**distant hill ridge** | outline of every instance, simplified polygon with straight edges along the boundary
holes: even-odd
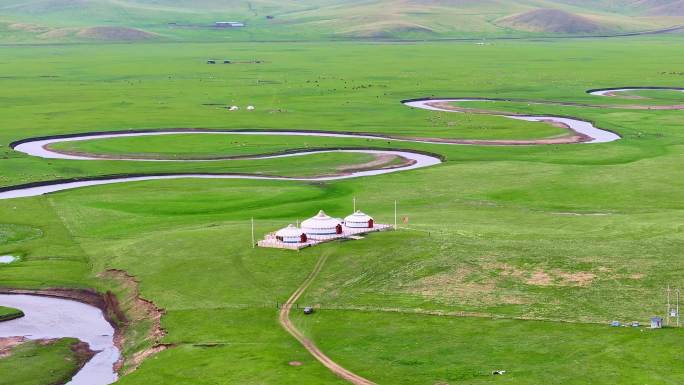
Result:
[[[569,34],[583,34],[604,32],[610,30],[609,27],[586,17],[582,16],[558,9],[538,9],[500,19],[497,24],[524,31]]]
[[[251,40],[363,38],[381,39],[473,37],[484,38],[520,36],[605,34],[658,29],[684,23],[684,0],[384,0],[195,0],[191,1],[171,0],[2,0],[0,4],[0,39],[19,41],[79,40],[132,41],[151,39],[191,39]],[[238,21],[246,23],[246,28],[216,31],[211,28],[215,21]],[[11,28],[12,25],[32,25],[38,28]]]

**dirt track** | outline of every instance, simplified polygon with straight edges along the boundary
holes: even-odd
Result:
[[[341,378],[355,385],[378,385],[373,382],[358,375],[346,369],[335,362],[324,353],[309,339],[300,332],[292,323],[289,317],[292,306],[299,298],[319,273],[327,259],[327,255],[323,254],[317,262],[313,270],[300,286],[282,306],[279,315],[279,322],[284,329],[294,337],[320,362],[335,374]]]

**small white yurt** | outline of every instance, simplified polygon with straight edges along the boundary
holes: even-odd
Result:
[[[301,227],[304,233],[310,238],[314,239],[321,238],[325,238],[339,234],[342,234],[342,225],[340,220],[331,217],[321,210],[317,215],[302,222]]]
[[[255,110],[255,107],[252,105],[250,105],[245,108],[250,111]]]
[[[368,215],[358,210],[356,212],[346,217],[344,221],[345,226],[349,228],[374,228],[374,219]]]
[[[307,243],[307,235],[300,229],[291,224],[286,227],[276,232],[276,239],[281,242],[288,243]]]
[[[229,107],[229,111],[238,111],[239,109],[239,107],[235,105]]]

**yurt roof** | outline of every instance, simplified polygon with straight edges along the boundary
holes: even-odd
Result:
[[[340,220],[333,218],[328,215],[321,209],[318,214],[315,216],[302,222],[302,228],[317,229],[326,229],[333,228],[340,224]]]
[[[345,222],[367,222],[373,219],[373,218],[359,210],[356,211],[356,212],[350,215],[345,218]]]
[[[291,224],[286,227],[276,232],[276,236],[285,237],[298,237],[302,235],[303,234],[302,230],[298,228]]]

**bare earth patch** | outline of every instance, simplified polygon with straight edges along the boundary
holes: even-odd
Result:
[[[401,164],[397,166],[404,166],[411,165],[413,162],[399,156],[388,154],[376,154],[378,155],[373,155],[374,159],[368,162],[360,164],[348,165],[344,165],[337,167],[337,170],[344,172],[352,172],[375,169],[386,167],[396,160],[401,160]]]
[[[406,290],[410,293],[429,298],[458,298],[459,303],[464,304],[480,305],[484,303],[489,304],[525,304],[530,302],[525,298],[520,296],[510,295],[501,295],[496,292],[496,281],[488,278],[479,278],[480,272],[470,268],[463,267],[454,270],[425,277],[407,286]]]
[[[486,264],[484,267],[490,269],[499,270],[499,276],[511,277],[524,282],[529,285],[542,286],[589,286],[597,276],[594,273],[585,271],[575,272],[569,272],[558,269],[546,270],[542,269],[538,269],[531,272],[503,263]]]
[[[159,308],[153,303],[140,297],[138,286],[138,281],[123,270],[110,269],[100,274],[99,276],[117,281],[121,286],[127,290],[127,295],[119,302],[117,301],[115,308],[121,309],[124,308],[129,317],[125,317],[121,320],[121,316],[117,317],[123,322],[124,328],[138,321],[147,321],[152,322],[152,327],[143,339],[150,342],[152,347],[135,353],[132,357],[124,362],[120,361],[117,365],[117,370],[124,368],[123,375],[127,374],[132,372],[147,358],[171,347],[171,345],[161,343],[162,338],[167,334],[161,325],[161,318],[164,314],[164,310]],[[127,340],[125,331],[115,336],[115,342],[120,348],[126,345]]]
[[[0,338],[0,359],[8,357],[11,355],[12,348],[27,341],[26,337],[21,337],[10,337]]]
[[[596,277],[596,275],[590,272],[579,272],[571,273],[558,271],[556,274],[563,279],[562,280],[561,285],[566,285],[587,286],[591,284]]]
[[[544,286],[548,286],[553,284],[553,278],[548,274],[543,271],[535,271],[525,282],[529,285]]]

